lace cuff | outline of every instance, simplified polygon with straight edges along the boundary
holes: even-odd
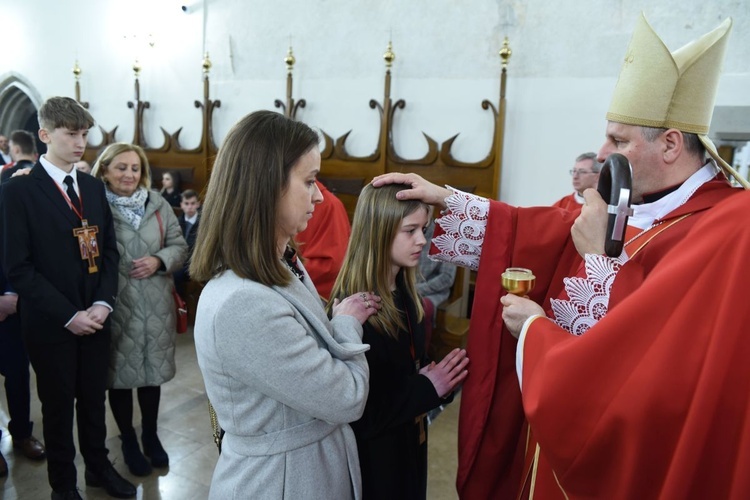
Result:
[[[551,306],[554,316],[554,321],[561,327],[574,335],[580,336],[606,315],[607,311],[611,288],[618,271],[628,259],[627,255],[624,251],[619,258],[611,258],[604,255],[585,254],[585,277],[576,277],[564,278],[563,283],[569,300],[551,299]]]
[[[445,186],[453,192],[445,201],[447,208],[443,215],[436,220],[436,224],[442,229],[443,233],[434,237],[432,242],[439,252],[430,256],[432,259],[466,267],[472,270],[478,270],[490,206],[488,199],[454,189],[449,186]]]

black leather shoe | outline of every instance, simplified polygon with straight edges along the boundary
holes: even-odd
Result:
[[[82,500],[82,498],[76,489],[63,492],[59,492],[53,491],[51,495],[51,500]]]
[[[104,488],[108,495],[117,498],[131,498],[136,496],[137,490],[135,486],[119,475],[112,465],[108,462],[104,469],[97,474],[86,468],[85,475],[85,481],[88,486]]]

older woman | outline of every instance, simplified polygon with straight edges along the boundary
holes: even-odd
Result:
[[[306,227],[322,197],[314,181],[321,165],[317,135],[307,126],[273,112],[259,111],[242,118],[230,131],[220,149],[209,182],[200,229],[189,271],[195,280],[210,280],[201,294],[196,317],[195,338],[198,360],[209,396],[225,434],[221,453],[213,477],[210,494],[211,499],[360,498],[361,482],[355,437],[348,423],[361,417],[367,397],[369,374],[362,337],[362,323],[379,308],[379,297],[364,291],[337,301],[329,322],[313,283],[289,244],[294,236]]]
[[[151,178],[148,161],[142,149],[136,145],[117,143],[107,147],[95,164],[91,174],[104,181],[108,200],[112,208],[118,249],[120,253],[118,295],[112,318],[112,339],[109,378],[109,402],[121,434],[123,457],[131,473],[138,476],[149,475],[153,467],[166,467],[170,460],[157,435],[157,420],[160,397],[160,386],[175,376],[175,313],[172,295],[172,272],[181,267],[187,256],[187,246],[172,208],[159,193],[150,190]],[[142,416],[142,445],[149,464],[139,446],[133,425],[132,388],[136,388]]]

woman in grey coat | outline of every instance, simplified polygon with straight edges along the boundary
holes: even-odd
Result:
[[[138,476],[149,475],[153,467],[166,467],[170,460],[157,435],[157,420],[161,385],[175,377],[175,310],[172,293],[172,272],[181,267],[187,257],[187,246],[172,208],[160,194],[150,190],[151,176],[147,159],[141,147],[124,143],[116,143],[107,147],[95,164],[92,174],[104,181],[108,200],[112,210],[120,259],[117,302],[112,317],[112,333],[110,365],[108,385],[110,406],[121,434],[123,457],[131,473]],[[139,446],[133,425],[132,388],[136,388],[142,416],[142,442],[147,461]]]
[[[201,227],[189,269],[192,278],[208,282],[200,297],[195,324],[195,338],[198,360],[209,396],[225,434],[210,490],[210,499],[361,498],[361,479],[355,438],[348,424],[361,416],[368,393],[369,372],[364,353],[369,346],[361,344],[363,322],[379,309],[379,297],[367,292],[360,292],[334,304],[332,321],[328,320],[313,283],[290,245],[293,236],[305,228],[322,196],[314,181],[321,166],[317,134],[305,125],[273,112],[259,111],[246,116],[231,129],[220,149],[210,179],[202,213]]]

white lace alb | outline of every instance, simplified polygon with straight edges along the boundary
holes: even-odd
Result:
[[[584,333],[606,315],[611,287],[620,268],[627,260],[627,256],[624,251],[619,258],[610,258],[605,255],[585,254],[585,278],[579,277],[564,278],[563,282],[569,300],[551,299],[551,305],[554,315],[554,321],[565,330],[575,335],[580,335]]]
[[[438,218],[436,222],[445,233],[435,237],[431,240],[440,253],[431,256],[433,259],[458,265],[474,270],[478,270],[490,207],[488,199],[448,187],[454,192],[445,201],[449,213]]]

